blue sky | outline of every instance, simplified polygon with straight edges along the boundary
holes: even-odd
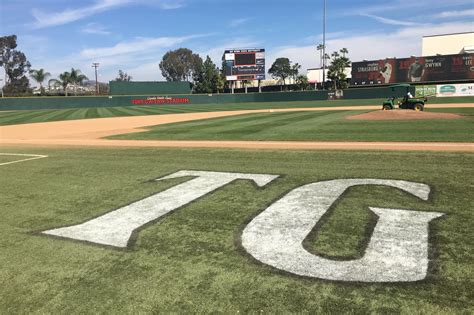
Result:
[[[271,64],[277,57],[288,57],[294,62],[300,63],[304,69],[319,66],[319,58],[315,46],[322,41],[322,0],[296,0],[292,1],[274,0],[95,0],[71,1],[67,0],[0,0],[0,36],[16,34],[18,38],[18,49],[25,53],[35,69],[43,68],[56,76],[72,67],[81,69],[83,73],[93,78],[92,62],[100,62],[100,81],[107,81],[116,77],[119,69],[126,71],[137,80],[163,80],[158,65],[164,53],[172,48],[187,47],[204,57],[209,54],[218,65],[225,48],[257,47],[267,49],[267,65]],[[427,35],[474,31],[474,0],[402,0],[382,1],[327,0],[328,4],[327,16],[328,50],[333,51],[345,47],[350,51],[349,57],[354,61],[390,57],[403,57],[421,54],[421,37]]]

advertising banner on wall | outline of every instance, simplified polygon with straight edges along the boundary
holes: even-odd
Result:
[[[459,54],[457,55],[445,55],[425,57],[415,57],[400,59],[395,58],[382,60],[356,62],[352,63],[352,85],[371,85],[401,83],[435,82],[444,81],[456,81],[474,79],[474,54]]]
[[[418,85],[414,87],[416,92],[415,98],[416,97],[435,96],[437,93],[437,86],[435,85]]]
[[[437,85],[437,93],[436,91],[437,97],[451,97],[470,96],[474,96],[474,83],[469,83],[471,84],[453,84]]]

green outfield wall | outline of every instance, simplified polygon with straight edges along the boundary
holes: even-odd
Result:
[[[244,103],[267,102],[319,101],[328,99],[328,91],[303,91],[301,92],[279,92],[236,94],[211,94],[207,95],[187,94],[141,95],[115,95],[99,97],[91,96],[73,97],[40,97],[6,98],[0,99],[0,110],[17,110],[50,109],[84,108],[101,107],[136,106],[137,105],[183,104],[187,105],[200,104],[227,104]],[[355,89],[349,89],[344,91],[344,99],[366,99],[383,98],[392,96],[387,88],[359,88]]]
[[[189,82],[143,82],[111,81],[109,84],[110,91],[110,95],[158,95],[181,94],[191,94],[191,86]]]
[[[392,89],[388,87],[380,87],[378,88],[356,88],[344,90],[344,99],[365,99],[380,98],[397,97],[401,97],[406,96],[407,92],[405,87],[396,87],[393,92]],[[412,95],[415,95],[415,90],[416,90],[415,86],[411,86],[410,91]]]
[[[198,95],[193,94],[148,96],[150,95],[128,95],[96,97],[35,97],[13,98],[6,98],[0,99],[0,110],[20,110],[43,109],[56,109],[79,108],[131,106],[141,105],[180,104],[192,105],[195,104],[229,104],[242,103],[265,102],[315,101],[318,100],[326,100],[328,97],[327,92],[319,91],[309,91],[305,92],[286,92],[264,93],[234,94],[220,94]]]

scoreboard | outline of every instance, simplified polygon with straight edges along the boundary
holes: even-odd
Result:
[[[229,81],[256,80],[265,80],[265,49],[232,49],[225,51],[224,56],[226,80]]]

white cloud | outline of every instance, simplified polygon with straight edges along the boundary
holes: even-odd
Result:
[[[159,64],[160,60],[153,62],[144,63],[134,67],[125,69],[121,69],[126,72],[133,77],[133,80],[142,81],[161,81],[165,80],[161,73],[161,71],[159,68]],[[115,75],[117,75],[118,71],[117,69]]]
[[[45,66],[46,70],[52,73],[54,77],[71,68],[81,69],[83,73],[91,77],[93,76],[92,62],[96,62],[100,63],[99,72],[99,79],[104,82],[114,79],[117,75],[119,68],[133,76],[134,80],[163,80],[158,65],[166,49],[171,49],[189,40],[211,35],[207,34],[179,37],[138,38],[137,38],[108,47],[90,48],[84,49],[77,54],[74,54],[67,57],[48,62],[49,64]]]
[[[327,43],[329,53],[335,50],[339,50],[346,47],[349,51],[349,56],[352,61],[358,61],[366,59],[383,59],[387,57],[396,57],[401,58],[413,55],[421,55],[421,50],[422,36],[429,35],[454,33],[459,32],[472,31],[474,27],[472,23],[448,23],[437,25],[426,25],[410,27],[403,27],[396,31],[384,33],[380,32],[351,36],[328,40]],[[302,65],[302,69],[313,68],[319,66],[319,54],[316,49],[316,44],[308,46],[289,46],[276,48],[269,53],[267,57],[267,64],[272,64],[277,57],[288,57],[291,61],[296,62]]]
[[[96,23],[88,23],[87,25],[83,26],[80,30],[80,32],[88,34],[101,35],[109,35],[112,33],[111,32],[106,30],[106,29],[103,25]]]
[[[181,8],[185,6],[184,2],[176,1],[174,2],[169,2],[161,3],[160,6],[162,9],[167,10],[172,10]]]
[[[37,9],[32,9],[32,14],[36,21],[33,25],[36,28],[43,28],[53,26],[61,25],[76,21],[84,18],[90,16],[127,4],[131,1],[129,0],[97,0],[93,5],[81,8],[75,9],[67,9],[63,11],[55,13],[49,12],[43,12]]]
[[[304,43],[312,43],[312,44],[316,43],[320,44],[323,39],[323,34],[318,34],[320,35],[314,35],[305,37],[302,41]],[[347,36],[351,33],[348,31],[342,31],[338,32],[330,32],[326,33],[326,40],[334,39],[339,38],[346,36]]]
[[[456,18],[469,17],[473,17],[474,15],[474,9],[469,9],[471,10],[453,11],[446,11],[435,15],[435,18]]]
[[[188,40],[205,36],[207,35],[190,35],[192,36],[176,37],[141,38],[137,38],[133,40],[119,43],[111,47],[91,48],[85,49],[80,52],[80,56],[84,58],[91,59],[113,57],[121,55],[140,54],[150,53],[148,52],[162,48],[168,48],[182,43]]]
[[[371,14],[359,14],[362,16],[368,17],[373,19],[381,23],[391,25],[405,26],[409,26],[422,25],[422,24],[414,22],[399,20],[395,19],[391,19],[375,15]]]
[[[155,1],[144,1],[122,0],[98,0],[93,4],[85,7],[74,9],[67,9],[63,11],[54,13],[55,12],[46,12],[36,9],[32,9],[32,14],[35,20],[33,24],[33,28],[43,28],[71,23],[99,13],[111,10],[125,5],[142,4],[153,4]],[[174,2],[162,0],[158,0],[157,3],[161,9],[167,10],[180,8],[185,5],[181,2]]]
[[[457,6],[463,6],[467,5],[472,7],[472,0],[415,0],[417,1],[409,0],[397,0],[389,3],[385,3],[381,4],[364,6],[360,7],[360,5],[355,2],[356,6],[351,8],[344,13],[344,15],[358,15],[363,14],[384,13],[388,11],[400,11],[409,14],[412,9],[423,9],[427,8],[434,9]]]
[[[240,19],[235,19],[230,21],[229,24],[230,27],[234,28],[240,26],[244,24],[250,20],[250,18],[238,18]]]

